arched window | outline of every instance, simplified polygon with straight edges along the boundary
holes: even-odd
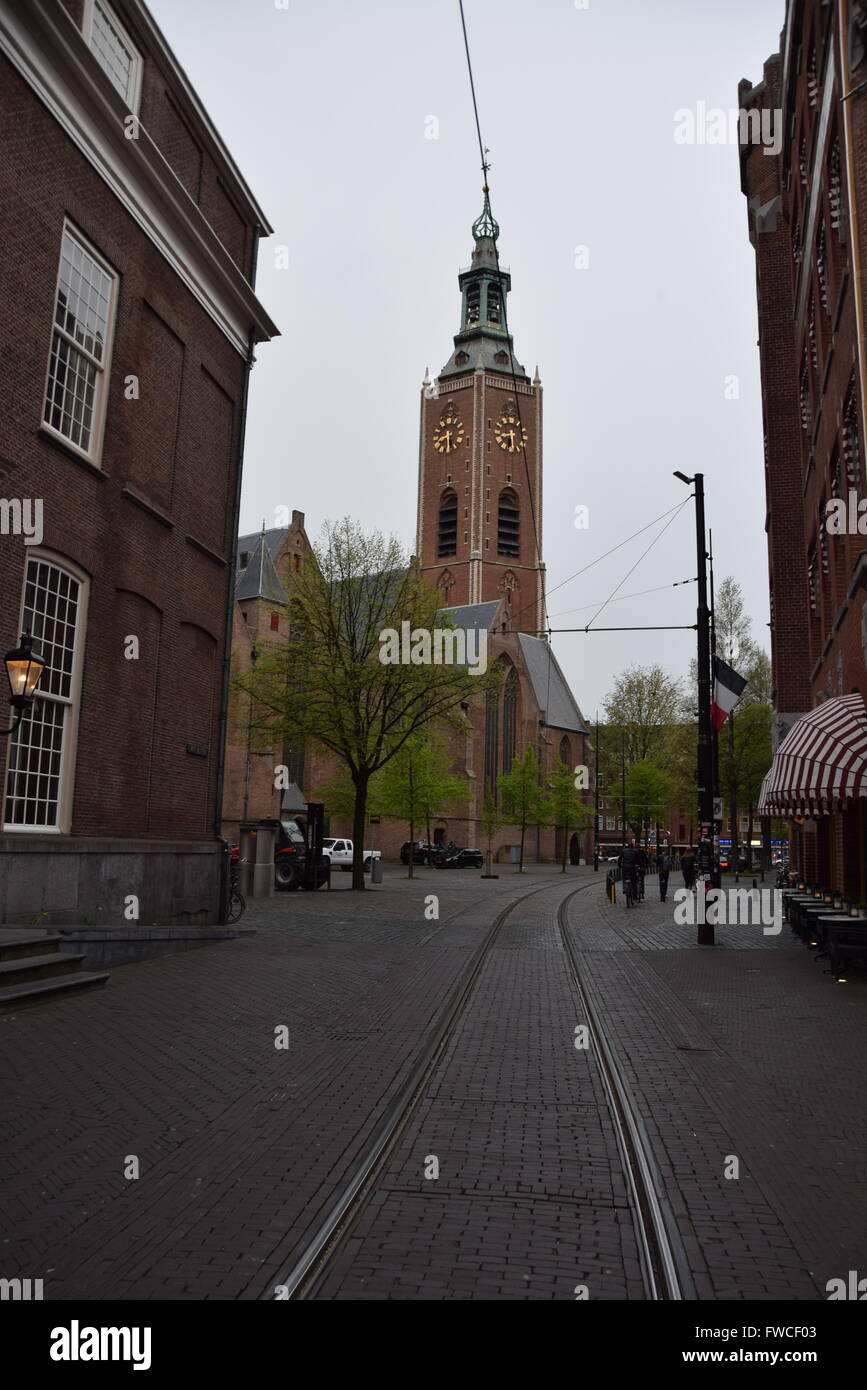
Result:
[[[515,558],[519,557],[519,506],[517,496],[513,490],[507,488],[502,491],[499,498],[498,519],[498,554]]]
[[[443,495],[440,506],[439,515],[438,544],[438,558],[455,555],[457,550],[457,525],[458,503],[457,494],[449,488]]]
[[[485,722],[485,794],[491,796],[496,804],[498,797],[497,778],[498,780],[499,747],[500,690],[495,687],[488,690],[486,701]]]
[[[569,737],[564,735],[560,742],[559,753],[560,760],[567,766],[571,768],[571,747]]]
[[[502,770],[505,775],[510,772],[515,757],[517,745],[518,683],[517,671],[512,666],[507,676],[503,693],[503,765]]]

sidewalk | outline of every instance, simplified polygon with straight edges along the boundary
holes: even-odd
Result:
[[[867,1109],[864,1102],[864,1060],[867,1055],[867,978],[853,972],[847,985],[838,985],[784,923],[780,937],[764,936],[760,927],[717,926],[715,947],[696,947],[696,927],[674,925],[672,889],[681,886],[680,875],[671,875],[667,905],[658,902],[658,880],[647,878],[647,900],[633,910],[577,899],[571,915],[572,937],[588,980],[636,1095],[668,1180],[670,1196],[694,1264],[702,1298],[826,1299],[826,1282],[854,1268],[867,1275],[867,1186],[863,1162],[867,1145]],[[739,1159],[740,1177],[725,1177],[728,1155]]]

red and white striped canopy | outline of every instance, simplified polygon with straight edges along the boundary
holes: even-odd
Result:
[[[827,700],[795,722],[780,745],[762,787],[758,809],[760,814],[785,817],[796,816],[810,817],[829,814],[841,810],[860,798],[867,798],[867,715],[862,695],[854,694]]]

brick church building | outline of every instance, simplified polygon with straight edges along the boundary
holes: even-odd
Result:
[[[465,736],[453,737],[454,772],[467,781],[466,803],[431,821],[434,840],[486,848],[479,823],[487,790],[496,794],[498,780],[530,744],[536,751],[543,779],[559,757],[572,767],[592,764],[591,736],[544,632],[544,564],[542,558],[542,388],[537,371],[532,381],[516,359],[505,313],[511,277],[499,267],[496,246],[499,229],[492,216],[486,190],[483,211],[473,226],[474,247],[470,266],[460,273],[461,321],[448,362],[433,381],[426,373],[421,392],[416,558],[426,579],[442,593],[443,606],[458,629],[488,633],[488,662],[501,664],[503,679],[497,692],[471,700]],[[304,562],[309,549],[300,512],[290,527],[240,539],[234,646],[239,667],[246,666],[257,633],[279,631],[294,572]],[[294,785],[281,804],[285,812],[301,807],[335,777],[333,766],[298,749],[258,750],[245,732],[240,708],[228,753],[224,827],[231,837],[245,806],[249,817],[276,814],[280,798],[267,774],[277,762],[287,762]],[[554,859],[562,850],[561,832],[535,829],[526,834],[526,858]],[[370,831],[386,858],[396,858],[408,827],[385,819]],[[520,836],[508,825],[494,838],[493,848],[506,858]],[[587,827],[572,844],[573,856],[592,857],[592,828]],[[330,834],[351,835],[350,823],[331,816]]]

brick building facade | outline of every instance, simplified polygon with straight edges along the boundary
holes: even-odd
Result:
[[[864,254],[867,247],[867,15],[861,5],[845,1],[788,0],[780,50],[766,61],[761,83],[740,83],[742,189],[748,201],[750,237],[755,250],[764,426],[774,694],[774,747],[818,703],[867,692],[867,555],[863,528],[836,534],[828,526],[829,502],[856,503],[867,495],[865,460]],[[863,902],[867,889],[864,876],[865,801],[817,801],[792,827],[793,860],[812,883],[819,881]],[[782,125],[782,149],[775,155],[753,136],[763,111]]]
[[[258,238],[271,230],[149,13],[139,0],[79,0],[24,5],[3,0],[0,4],[0,217],[4,254],[0,304],[3,339],[0,480],[5,500],[40,504],[41,534],[5,525],[0,541],[0,643],[9,649],[27,626],[48,664],[34,706],[17,735],[0,743],[4,777],[4,820],[0,844],[0,921],[124,923],[130,894],[138,898],[141,923],[204,923],[219,920],[219,820],[230,607],[247,382],[255,344],[277,333],[253,291]]]

